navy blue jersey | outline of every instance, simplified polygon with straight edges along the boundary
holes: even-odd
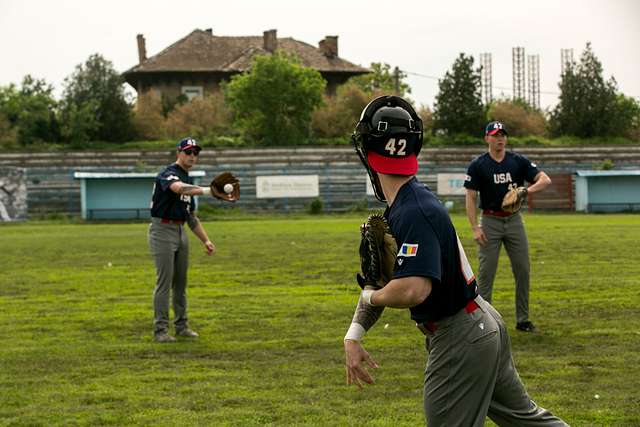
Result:
[[[478,157],[471,162],[468,168],[464,187],[470,189],[478,191],[480,195],[480,205],[481,209],[500,211],[503,198],[510,189],[523,186],[525,181],[532,183],[539,171],[536,165],[530,161],[523,155],[511,152],[505,152],[505,158],[500,162],[495,161],[488,152]]]
[[[428,277],[432,283],[432,291],[428,298],[420,304],[410,309],[412,318],[417,322],[434,321],[453,315],[465,306],[467,302],[477,296],[477,288],[475,278],[458,238],[454,227],[446,210],[432,192],[414,177],[401,187],[393,203],[385,212],[391,230],[396,240],[399,250],[394,268],[393,279],[414,276]]]
[[[188,184],[193,184],[193,180],[189,177],[188,172],[175,163],[166,168],[157,175],[155,180],[151,204],[151,216],[173,220],[186,221],[188,217],[195,209],[195,205],[194,198],[189,195],[181,195],[174,192],[169,188],[172,183],[179,181]]]

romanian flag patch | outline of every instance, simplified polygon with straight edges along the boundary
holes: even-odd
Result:
[[[409,257],[413,257],[417,255],[418,245],[419,244],[412,244],[404,243],[401,247],[399,251],[398,256]]]

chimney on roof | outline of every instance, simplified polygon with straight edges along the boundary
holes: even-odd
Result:
[[[139,63],[143,62],[147,59],[146,54],[146,44],[144,36],[142,34],[138,34],[137,37],[138,53],[139,59]]]
[[[324,55],[328,58],[333,58],[338,57],[338,36],[325,36],[325,38],[319,42],[319,48]]]
[[[263,33],[263,46],[266,51],[270,52],[274,52],[277,48],[277,32],[276,28],[271,30],[265,31]]]

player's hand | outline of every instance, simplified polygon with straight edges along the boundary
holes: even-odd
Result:
[[[214,244],[214,243],[209,240],[207,240],[204,244],[205,248],[207,252],[207,255],[211,255],[215,254],[216,248]]]
[[[373,360],[365,349],[364,349],[359,341],[351,340],[345,340],[344,343],[345,348],[347,385],[356,384],[360,389],[364,388],[362,382],[373,385],[374,381],[364,365],[365,363],[371,368],[379,368],[378,364]]]
[[[488,240],[485,235],[481,226],[477,226],[473,228],[473,230],[474,240],[481,246],[482,246],[488,242]]]

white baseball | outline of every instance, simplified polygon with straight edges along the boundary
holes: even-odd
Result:
[[[233,190],[234,188],[232,184],[228,183],[224,185],[223,189],[225,193],[230,194]]]

